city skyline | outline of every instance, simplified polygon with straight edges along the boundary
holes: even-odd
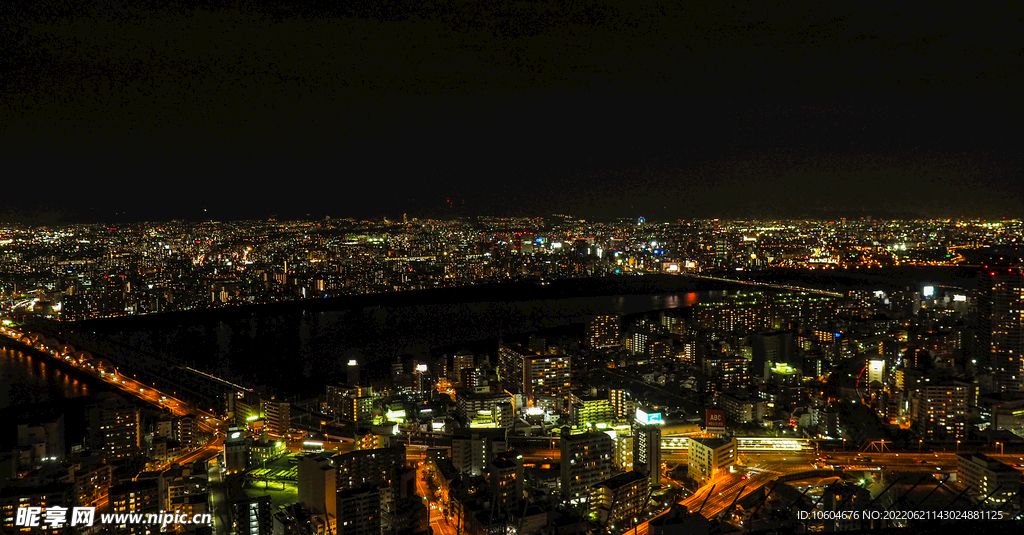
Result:
[[[1024,106],[1019,27],[1023,3],[761,2],[693,3],[521,0],[13,0],[0,7],[0,383],[0,531],[38,534],[343,535],[656,535],[738,533],[1020,531],[1024,521]]]

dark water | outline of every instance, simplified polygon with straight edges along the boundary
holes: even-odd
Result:
[[[12,406],[54,401],[90,395],[90,387],[83,381],[66,374],[43,357],[29,355],[17,349],[12,349],[0,346],[0,409]]]
[[[273,314],[255,313],[245,317],[214,319],[205,316],[199,321],[178,320],[148,324],[146,329],[123,330],[107,329],[96,333],[130,348],[175,362],[206,370],[253,385],[266,384],[288,391],[316,391],[326,382],[344,378],[346,360],[356,358],[366,364],[389,362],[402,355],[427,356],[432,349],[581,324],[592,314],[612,314],[627,315],[659,310],[684,308],[710,296],[713,292],[688,292],[675,294],[584,297],[519,301],[452,303],[364,308],[334,311],[300,311]]]

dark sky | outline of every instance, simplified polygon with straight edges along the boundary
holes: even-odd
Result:
[[[558,212],[587,216],[667,218],[844,214],[955,216],[1024,216],[1021,142],[1024,4],[1017,2],[713,2],[703,7],[664,2],[482,1],[273,2],[244,0],[218,3],[25,0],[0,6],[3,52],[0,62],[0,163],[4,166],[2,218],[30,220],[289,217],[476,214],[541,215]]]

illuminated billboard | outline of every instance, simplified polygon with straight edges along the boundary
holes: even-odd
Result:
[[[963,302],[967,301],[967,296],[965,295],[954,295],[953,297],[953,301],[956,302]]]
[[[644,409],[636,408],[636,422],[647,425],[659,425],[663,424],[661,412],[648,412]]]
[[[924,286],[923,288],[923,292],[922,292],[924,297],[930,297],[934,296],[934,286]]]
[[[720,409],[706,409],[705,430],[709,432],[721,432],[725,431],[726,423],[726,414],[724,410]]]

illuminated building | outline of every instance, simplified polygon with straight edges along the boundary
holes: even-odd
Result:
[[[469,351],[463,350],[453,354],[453,365],[451,371],[451,378],[456,385],[465,386],[476,386],[467,384],[467,374],[471,372],[475,367],[475,356]]]
[[[224,460],[225,468],[228,474],[238,473],[246,470],[248,463],[248,440],[245,433],[242,429],[232,427],[228,431],[224,444]]]
[[[271,535],[273,531],[273,526],[271,506],[271,497],[266,495],[236,501],[231,505],[231,509],[235,535]]]
[[[124,459],[137,454],[140,450],[140,415],[139,410],[118,396],[106,395],[99,404],[90,408],[89,419],[90,444],[102,450],[107,459]]]
[[[620,329],[618,316],[612,315],[599,315],[589,318],[586,337],[587,343],[590,348],[598,348],[619,345],[619,333]]]
[[[261,412],[266,420],[267,430],[271,436],[278,437],[282,437],[286,435],[291,427],[290,410],[290,405],[288,402],[272,400],[261,400]]]
[[[981,369],[994,374],[994,387],[996,391],[1024,391],[1022,370],[1024,350],[1024,276],[1019,268],[988,267],[982,269],[979,279],[979,291],[977,303],[977,332],[978,364]]]
[[[568,507],[580,507],[589,497],[589,489],[597,483],[606,479],[611,475],[612,468],[613,446],[611,438],[605,433],[589,431],[581,434],[572,435],[570,428],[563,426],[561,436],[561,491],[563,500]]]
[[[609,399],[612,406],[614,418],[619,420],[631,418],[634,416],[636,405],[629,390],[618,388],[613,388],[609,390]]]
[[[356,359],[349,359],[346,372],[348,385],[361,385],[360,378],[360,365]]]
[[[661,486],[661,428],[662,422],[660,413],[650,413],[637,408],[636,419],[633,424],[633,470],[647,476],[652,486]]]
[[[70,508],[75,505],[73,486],[62,482],[55,482],[39,486],[32,486],[20,485],[18,481],[11,480],[4,488],[0,489],[0,527],[3,533],[24,533],[29,532],[33,534],[56,535],[69,532],[66,527],[51,528],[44,520],[45,510],[49,507],[69,507],[68,520],[71,519]],[[30,528],[23,526],[15,526],[18,509],[27,506],[42,507],[42,512],[39,519],[39,526]],[[115,504],[111,493],[111,506]],[[99,520],[98,513],[95,520]]]
[[[538,397],[566,398],[569,392],[571,376],[571,357],[563,354],[539,354],[519,346],[500,345],[499,354],[502,381],[508,391],[523,393],[531,404]]]
[[[631,425],[619,424],[603,431],[612,438],[614,450],[613,455],[613,464],[616,470],[623,471],[631,471],[633,468],[634,446],[634,437],[632,433]]]
[[[764,416],[764,403],[747,399],[742,399],[734,395],[726,393],[722,393],[715,396],[716,404],[725,410],[728,421],[738,424],[742,424],[754,422],[760,422]]]
[[[358,488],[364,485],[372,485],[376,487],[391,487],[396,485],[399,471],[406,461],[405,445],[398,444],[390,447],[367,450],[359,450],[332,456],[331,461],[336,470],[337,482],[337,488],[341,490]]]
[[[730,439],[716,438],[695,438],[691,437],[688,454],[688,461],[689,477],[702,486],[717,475],[727,473],[737,461],[737,443],[735,438]]]
[[[110,511],[115,514],[148,514],[159,513],[162,507],[162,502],[160,494],[159,483],[157,479],[144,479],[119,484],[110,488],[109,495]],[[143,524],[134,524],[124,523],[110,526],[119,533],[132,534],[150,533],[150,526]]]
[[[647,343],[650,336],[649,333],[643,332],[634,332],[631,337],[631,342],[629,350],[632,354],[645,354],[647,351]]]
[[[705,394],[709,396],[719,392],[727,392],[747,386],[749,382],[749,361],[743,357],[719,355],[707,355],[703,360],[702,367]]]
[[[372,388],[368,386],[351,387],[328,385],[326,389],[326,402],[327,408],[331,413],[342,419],[358,423],[369,422],[373,417],[373,404],[374,400]]]
[[[498,413],[500,404],[511,404],[513,397],[504,392],[497,392],[489,388],[479,387],[485,391],[479,393],[465,389],[459,389],[456,394],[456,412],[467,423],[474,421],[483,412],[492,416]],[[501,423],[507,423],[503,419]]]
[[[506,435],[505,430],[469,429],[463,428],[456,430],[452,438],[451,462],[455,469],[464,474],[475,476],[482,475],[495,456],[507,450]]]
[[[519,502],[523,499],[524,487],[524,477],[522,456],[507,453],[496,455],[488,467],[488,477],[492,496],[495,501],[494,509],[502,513],[506,513],[518,508]]]
[[[647,477],[637,471],[629,471],[600,482],[592,487],[590,501],[588,505],[590,518],[604,527],[622,523],[629,519],[640,516],[645,509],[649,496],[649,482]]]
[[[337,535],[379,535],[381,531],[381,489],[369,486],[339,492],[337,498],[338,510],[340,515],[337,520]]]
[[[911,393],[911,417],[916,423],[920,434],[926,437],[931,437],[935,435],[954,437],[964,436],[968,405],[968,390],[967,385],[954,381],[943,384],[928,384],[922,383]]]
[[[159,483],[161,502],[161,509],[168,511],[179,511],[183,514],[193,515],[207,513],[209,498],[207,486],[208,476],[204,463],[180,465],[174,465],[160,474]]]
[[[571,395],[572,424],[577,427],[600,423],[608,423],[614,420],[614,411],[610,399],[604,397],[592,396],[587,395],[581,392],[573,392]]]
[[[82,504],[91,503],[107,493],[110,485],[113,481],[113,466],[105,461],[101,456],[97,455],[76,461],[72,466],[70,472],[72,478],[77,499],[77,503]]]
[[[1014,496],[1021,490],[1021,476],[1019,471],[1012,466],[1005,464],[980,453],[958,453],[957,458],[958,482],[970,488],[979,495],[984,497],[994,492],[992,496],[988,498],[992,503],[1002,503]]]
[[[183,447],[188,448],[195,445],[197,430],[197,417],[193,415],[186,415],[174,419],[172,423],[174,430],[172,437],[177,439],[181,443]]]

